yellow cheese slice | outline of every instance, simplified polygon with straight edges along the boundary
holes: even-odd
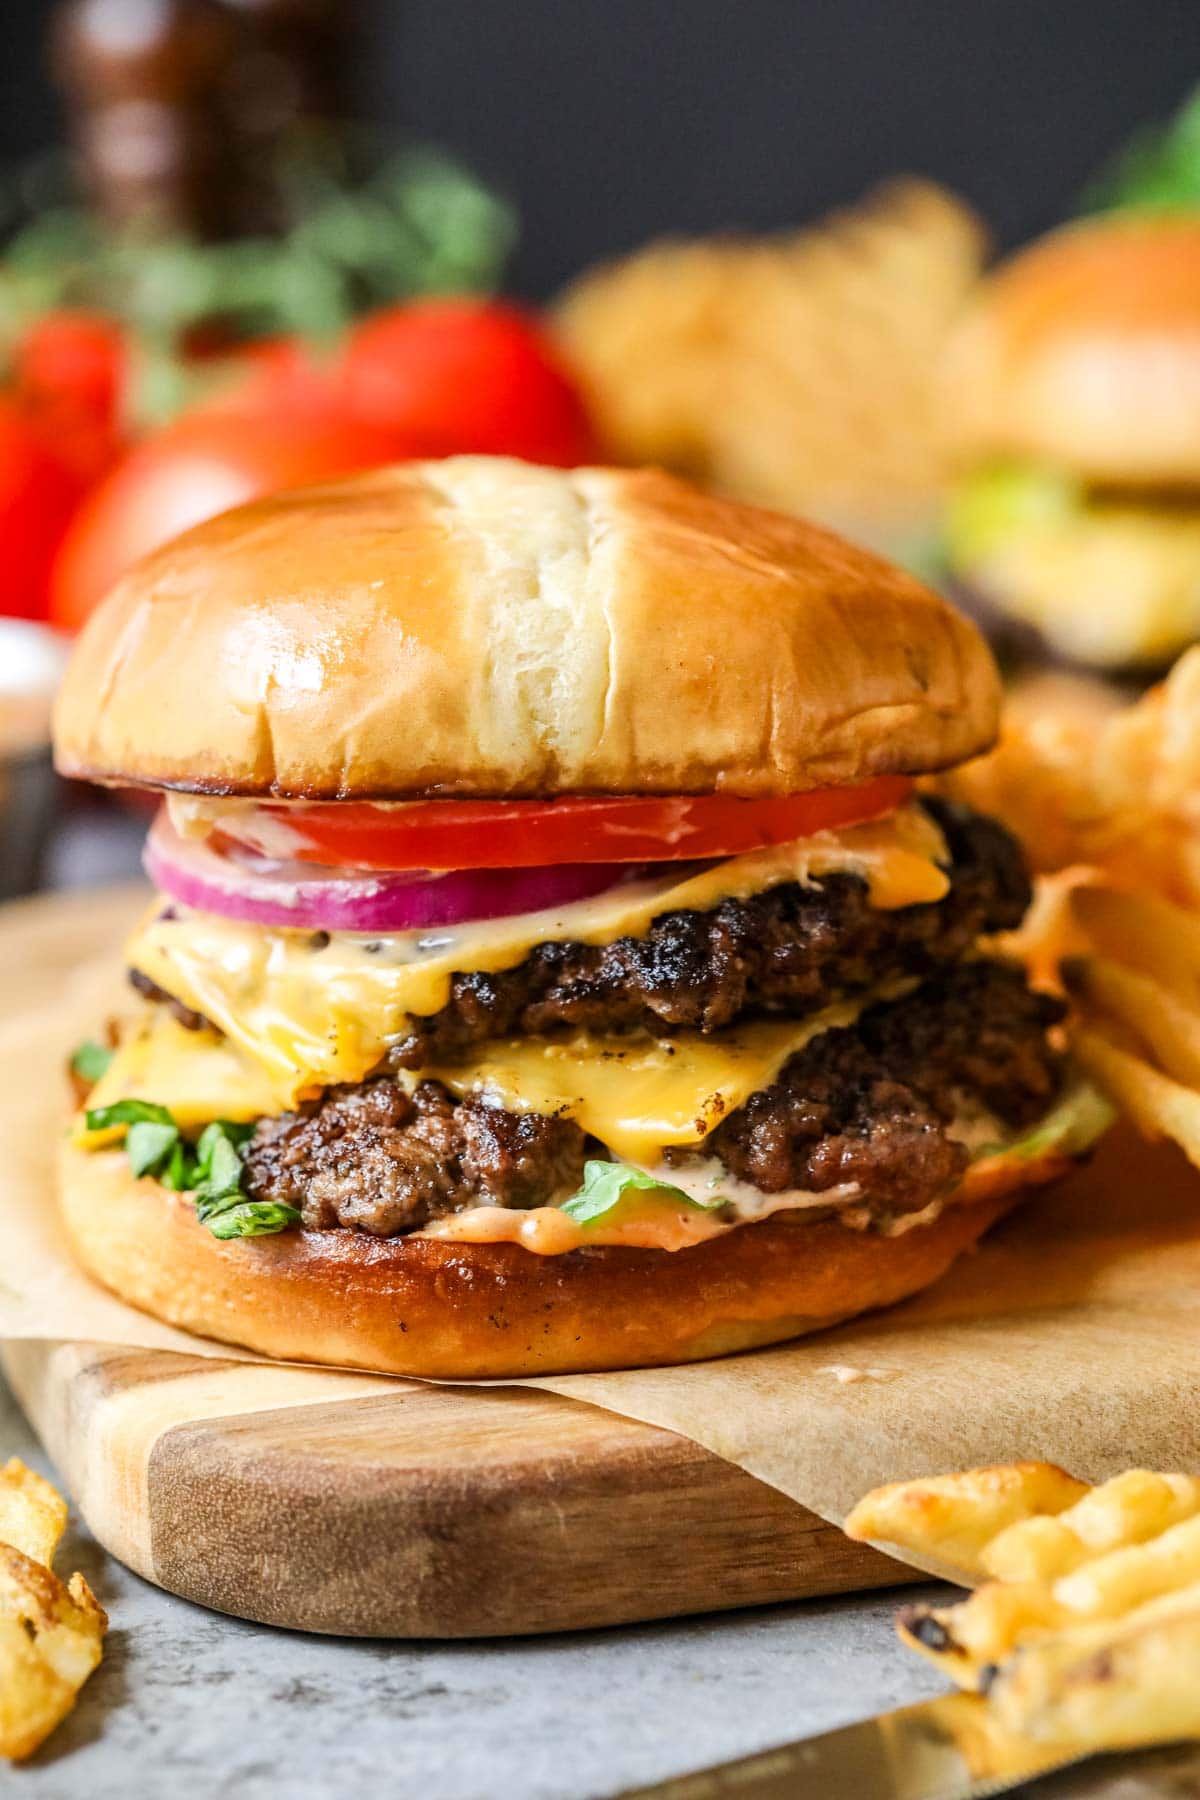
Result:
[[[127,947],[130,964],[215,1025],[260,1064],[283,1106],[318,1087],[364,1079],[406,1029],[408,1017],[432,1015],[448,1002],[454,972],[502,970],[516,966],[541,942],[574,940],[598,946],[647,931],[655,916],[677,909],[709,910],[726,897],[744,898],[786,881],[810,882],[837,871],[862,875],[874,904],[884,909],[940,900],[948,889],[945,840],[925,811],[914,804],[878,820],[725,861],[696,874],[632,883],[562,909],[458,926],[383,935],[315,933],[242,924],[180,907],[154,908]]]
[[[582,1034],[566,1041],[506,1040],[487,1045],[470,1064],[401,1074],[409,1089],[431,1076],[458,1097],[476,1093],[506,1110],[569,1116],[621,1158],[650,1163],[668,1146],[695,1145],[757,1090],[770,1084],[789,1057],[822,1031],[850,1023],[878,994],[835,1005],[805,1020],[759,1022],[707,1039],[692,1035],[671,1040]],[[113,1061],[87,1100],[89,1110],[131,1097],[165,1106],[185,1133],[194,1134],[215,1117],[247,1122],[285,1110],[259,1066],[230,1042],[209,1031],[189,1032],[161,1007],[126,1026]],[[122,1135],[122,1129],[88,1133],[80,1114],[75,1141],[94,1149]],[[886,991],[891,998],[915,985],[911,981],[892,984]]]
[[[619,1158],[636,1163],[656,1162],[664,1148],[696,1145],[727,1116],[775,1079],[785,1062],[814,1037],[834,1027],[850,1024],[878,994],[833,1006],[806,1020],[755,1022],[708,1039],[692,1035],[673,1039],[584,1035],[558,1042],[521,1038],[485,1045],[467,1068],[435,1067],[427,1071],[457,1096],[477,1094],[510,1111],[570,1116]]]
[[[188,1031],[160,1006],[124,1024],[117,1050],[107,1069],[88,1095],[87,1109],[98,1109],[125,1099],[143,1099],[166,1107],[185,1134],[194,1135],[215,1118],[244,1123],[280,1111],[272,1088],[259,1065],[213,1031]],[[80,1112],[73,1133],[76,1143],[96,1149],[125,1135],[123,1126],[89,1133]]]

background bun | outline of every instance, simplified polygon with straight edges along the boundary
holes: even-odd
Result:
[[[889,1239],[832,1222],[803,1222],[782,1213],[678,1253],[607,1246],[545,1258],[513,1244],[469,1245],[411,1236],[380,1240],[351,1230],[291,1231],[247,1242],[221,1243],[197,1222],[192,1204],[149,1179],[135,1180],[123,1150],[89,1152],[68,1146],[61,1152],[60,1203],[74,1253],[88,1272],[127,1301],[174,1325],[274,1357],[434,1378],[493,1378],[671,1364],[781,1341],[904,1298],[936,1280],[1018,1197],[1018,1190],[1065,1173],[1071,1163],[1059,1153],[992,1161],[935,1222]]]
[[[969,455],[1010,454],[1056,462],[1092,481],[1200,485],[1200,217],[1118,217],[1059,229],[1007,263],[983,287],[951,350],[948,389],[961,450]]]
[[[334,485],[283,494],[213,519],[154,554],[125,577],[84,629],[60,698],[56,727],[58,765],[68,775],[204,792],[313,798],[791,791],[955,764],[990,745],[1000,704],[994,665],[977,631],[913,578],[824,531],[791,518],[713,498],[659,471],[553,470],[501,459],[460,458],[384,469]]]

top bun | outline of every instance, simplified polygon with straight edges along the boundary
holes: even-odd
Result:
[[[61,692],[56,719],[57,766],[67,775],[203,793],[326,799],[787,792],[951,765],[989,746],[997,729],[998,679],[976,630],[910,576],[811,524],[712,497],[661,472],[588,469],[566,472],[500,459],[466,457],[383,469],[337,484],[281,494],[219,516],[156,552],[126,575],[85,627]]]
[[[1013,454],[1051,461],[1097,483],[1200,485],[1200,218],[1120,216],[1057,230],[1007,263],[986,283],[951,347],[948,390],[960,447],[969,454]]]

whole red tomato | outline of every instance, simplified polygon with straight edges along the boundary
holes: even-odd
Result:
[[[311,396],[301,404],[294,393],[286,405],[276,392],[274,406],[233,396],[184,417],[136,446],[87,498],[64,541],[53,570],[51,619],[64,630],[77,630],[127,567],[171,537],[224,510],[276,490],[323,480],[401,458],[408,448],[395,434],[347,417],[342,410]]]
[[[367,318],[352,330],[343,352],[342,367],[350,406],[358,417],[411,434],[431,456],[470,452],[510,455],[547,464],[572,467],[594,455],[594,442],[582,399],[544,329],[532,317],[513,305],[467,299],[434,299],[394,306]]]
[[[24,408],[7,395],[0,397],[0,614],[42,618],[46,615],[52,561],[84,492],[86,483],[76,467],[60,454]]]
[[[95,478],[115,460],[121,442],[121,421],[129,363],[128,343],[122,325],[102,313],[64,310],[44,314],[25,328],[14,348],[11,372],[15,395],[53,438],[57,452],[74,463],[85,478]]]

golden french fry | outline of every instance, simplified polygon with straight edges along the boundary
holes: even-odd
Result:
[[[1151,977],[1167,989],[1179,1003],[1200,1010],[1200,917],[1153,894],[1131,892],[1099,884],[1074,888],[1070,902],[1072,915],[1094,950],[1111,961]]]
[[[1068,1615],[1044,1582],[1014,1583],[988,1582],[976,1589],[966,1601],[947,1608],[908,1607],[901,1609],[896,1621],[900,1637],[964,1689],[973,1690],[980,1688],[986,1671],[990,1671],[1032,1634],[1043,1634],[1060,1625]]]
[[[1155,1140],[1165,1137],[1177,1143],[1193,1163],[1200,1168],[1200,1093],[1167,1077],[1124,1046],[1119,1046],[1097,1024],[1073,1029],[1072,1046],[1077,1064],[1133,1121],[1145,1137]]]
[[[1200,1736],[1200,1586],[1190,1586],[1115,1622],[1067,1632],[1022,1647],[998,1676],[989,1693],[989,1709],[1003,1728],[1041,1742],[1088,1748],[1129,1748]]]
[[[1068,989],[1086,1016],[1106,1018],[1122,1025],[1143,1045],[1162,1072],[1186,1086],[1200,1088],[1200,1012],[1194,1011],[1151,977],[1102,958],[1083,958],[1070,961],[1063,969]]]
[[[1002,1581],[1053,1581],[1093,1557],[1124,1546],[1142,1543],[1169,1527],[1200,1512],[1200,1480],[1190,1476],[1130,1470],[1088,1491],[1079,1502],[1054,1517],[1037,1516],[1011,1525],[983,1549],[980,1560],[990,1575]]]
[[[0,1755],[17,1761],[31,1754],[73,1707],[79,1690],[101,1659],[107,1620],[83,1578],[76,1575],[68,1589],[42,1564],[18,1550],[0,1544]]]
[[[1054,1598],[1073,1615],[1088,1619],[1112,1618],[1131,1611],[1164,1593],[1200,1582],[1200,1517],[1193,1516],[1167,1528],[1147,1542],[1125,1546],[1094,1558],[1053,1583]]]
[[[54,1487],[15,1457],[0,1469],[0,1543],[13,1547],[38,1562],[50,1566],[66,1525],[67,1504]]]
[[[885,1485],[867,1494],[851,1512],[843,1527],[849,1537],[887,1543],[934,1556],[969,1575],[982,1574],[981,1552],[1002,1529],[1034,1514],[1056,1514],[1082,1498],[1087,1486],[1055,1466],[1043,1463],[1027,1463],[974,1470],[959,1474]]]

